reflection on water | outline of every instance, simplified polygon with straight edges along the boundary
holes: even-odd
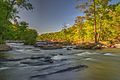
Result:
[[[4,73],[0,74],[0,80],[8,80],[7,77],[9,77],[5,74],[7,73]]]
[[[11,45],[13,48],[13,50],[8,52],[0,53],[0,80],[120,80],[120,56],[119,54],[105,53],[96,53],[93,51],[77,50],[67,50],[63,49],[53,50],[40,50],[39,48],[35,48],[31,46],[26,46],[22,44],[17,43],[19,44],[17,44],[13,43],[8,45]]]
[[[83,76],[84,74],[85,79],[83,80],[119,80],[120,78],[120,68],[119,70],[120,66],[120,62],[119,64],[120,60],[120,57],[114,57],[104,56],[98,55],[100,56],[95,58],[97,58],[96,61],[88,62],[87,61],[87,65],[90,67],[84,72]]]
[[[4,53],[0,53],[0,59],[3,59],[8,57],[8,55]]]

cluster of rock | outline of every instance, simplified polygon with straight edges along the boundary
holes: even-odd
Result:
[[[63,47],[63,45],[59,43],[55,42],[42,41],[38,41],[40,42],[35,42],[37,43],[33,46],[38,47],[42,49],[46,50],[50,49],[48,50],[57,49],[62,49]]]
[[[75,49],[97,49],[110,48],[120,48],[120,44],[109,44],[105,45],[107,44],[97,43],[85,43],[83,44],[77,45]]]
[[[104,48],[104,45],[100,43],[85,43],[77,45],[74,49],[100,49]]]

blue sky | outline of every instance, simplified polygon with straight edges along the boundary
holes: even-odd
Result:
[[[74,7],[77,5],[77,0],[30,0],[30,1],[32,4],[34,8],[35,9],[31,11],[21,10],[19,16],[20,14],[21,19],[20,17],[20,21],[27,21],[29,23],[30,27],[31,28],[36,29],[40,34],[43,33],[53,32],[61,30],[63,26],[63,24],[68,24],[72,25],[74,22],[76,16],[79,16],[84,14],[82,13]],[[119,2],[120,0],[112,0],[111,4],[112,3]]]

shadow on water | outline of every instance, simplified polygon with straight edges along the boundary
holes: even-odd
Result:
[[[109,55],[100,55],[96,56],[93,56],[94,60],[95,61],[87,61],[86,64],[90,67],[86,69],[82,74],[82,76],[80,76],[80,79],[83,78],[83,80],[120,80],[120,68],[119,70],[120,66],[120,62],[119,64],[120,60],[120,57],[113,56]]]
[[[0,52],[0,69],[3,68],[1,69],[5,69],[5,67],[3,67],[5,63],[4,64],[1,60],[5,59],[9,57],[9,55],[2,52]],[[2,72],[2,74],[0,70],[0,80],[8,80],[8,76],[9,77],[6,73]]]
[[[8,80],[8,76],[6,75],[6,73],[2,73],[2,74],[0,74],[0,80]],[[7,76],[7,77],[6,77]]]
[[[4,53],[0,53],[0,59],[4,59],[9,57],[9,55]]]
[[[0,53],[0,69],[2,67],[4,63],[3,64],[3,60],[6,60],[9,56],[9,55],[4,53]]]

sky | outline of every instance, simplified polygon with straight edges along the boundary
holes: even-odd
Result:
[[[39,34],[47,33],[52,32],[60,31],[62,28],[64,24],[70,25],[69,26],[74,24],[74,21],[77,16],[80,16],[84,14],[82,13],[77,9],[75,8],[78,3],[77,4],[77,0],[30,0],[30,1],[32,4],[34,8],[33,10],[29,11],[23,10],[25,9],[20,10],[19,16],[21,17],[19,21],[25,21],[29,23],[30,28],[35,29],[37,30]],[[112,3],[119,2],[120,0],[112,0],[111,4]]]

